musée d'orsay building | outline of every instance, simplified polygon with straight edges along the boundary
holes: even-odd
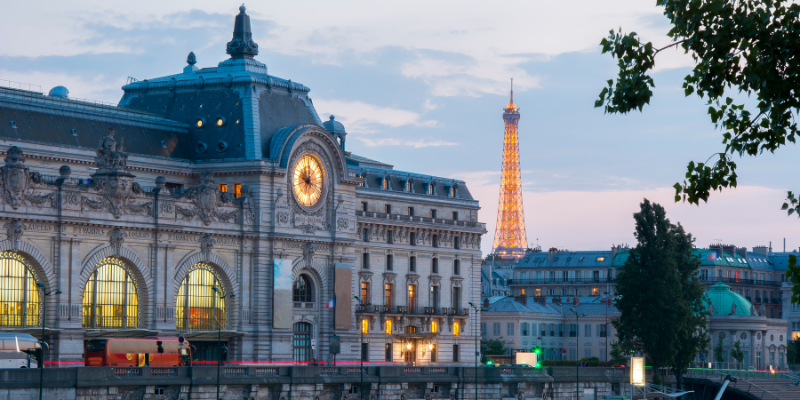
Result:
[[[370,362],[473,363],[477,316],[469,306],[480,301],[480,241],[486,226],[476,221],[479,207],[462,181],[394,170],[392,166],[346,152],[344,126],[331,117],[323,122],[316,112],[306,86],[269,75],[266,65],[255,59],[259,48],[252,38],[249,17],[241,6],[227,50],[230,58],[211,68],[198,68],[193,53],[180,74],[145,80],[129,79],[118,107],[71,100],[65,87],[56,87],[48,94],[0,87],[1,214],[0,247],[0,330],[18,330],[40,335],[44,313],[50,362],[81,362],[85,342],[94,338],[182,335],[196,347],[195,360],[213,359],[218,333],[229,349],[228,361],[281,362],[332,361],[331,337],[339,338],[337,361],[357,361],[362,353],[361,336],[364,332],[364,358]]]

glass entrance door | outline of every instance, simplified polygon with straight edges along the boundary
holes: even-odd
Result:
[[[416,362],[416,353],[417,349],[416,344],[416,338],[415,340],[411,340],[405,343],[404,356],[404,360],[408,366],[414,366]]]
[[[293,330],[294,328],[293,337],[293,360],[297,363],[308,363],[312,354],[311,343],[312,331],[311,324],[303,322],[294,323]]]

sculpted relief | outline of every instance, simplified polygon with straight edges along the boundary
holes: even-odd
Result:
[[[15,210],[25,203],[39,208],[44,207],[55,207],[55,192],[48,193],[34,192],[34,188],[43,186],[42,176],[37,172],[30,172],[29,168],[24,165],[25,161],[22,150],[15,146],[8,149],[5,165],[0,169],[2,190],[2,201],[9,205]]]

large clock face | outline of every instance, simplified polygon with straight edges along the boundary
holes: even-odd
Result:
[[[292,180],[294,194],[298,202],[305,207],[312,207],[319,203],[323,191],[323,184],[324,172],[320,164],[317,159],[309,154],[305,154],[296,163]]]

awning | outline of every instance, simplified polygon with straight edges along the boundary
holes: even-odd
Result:
[[[180,335],[187,339],[200,340],[210,340],[227,339],[244,336],[244,333],[236,331],[224,330],[220,331],[208,331],[186,332]]]
[[[114,337],[123,338],[133,338],[151,336],[157,336],[158,331],[143,329],[111,329],[107,330],[88,330],[84,336],[94,338],[110,338]]]
[[[4,328],[0,329],[0,332],[9,333],[22,333],[31,335],[38,338],[41,338],[42,332],[42,327],[26,327],[24,328]],[[61,333],[60,329],[45,328],[44,333],[45,336],[57,335]]]

